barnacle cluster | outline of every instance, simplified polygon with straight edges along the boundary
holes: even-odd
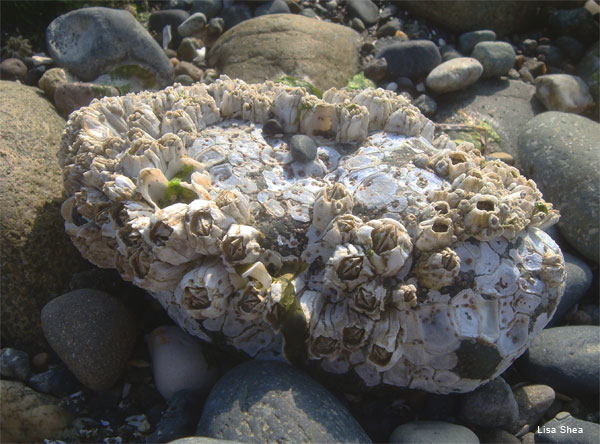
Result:
[[[104,98],[70,115],[59,154],[67,197],[62,209],[66,230],[86,259],[102,267],[116,268],[124,278],[149,291],[185,330],[208,341],[220,340],[254,357],[311,361],[332,373],[354,372],[368,386],[388,384],[442,393],[470,391],[505,370],[524,350],[552,315],[564,288],[564,262],[558,246],[541,230],[559,217],[532,182],[501,161],[487,161],[467,142],[456,147],[444,134],[434,140],[434,126],[403,98],[384,90],[351,91],[331,89],[320,99],[302,89],[269,82],[253,85],[223,77],[211,85],[174,86],[161,91]],[[260,130],[267,119],[277,119],[287,135],[303,132],[318,143],[317,157],[305,163],[293,160],[284,137],[271,137]]]

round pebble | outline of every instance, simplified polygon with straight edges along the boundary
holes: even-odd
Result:
[[[362,32],[366,30],[366,28],[364,24],[360,18],[356,17],[352,19],[350,24],[351,28],[358,32]]]
[[[350,17],[353,18],[357,17],[368,27],[375,25],[377,23],[379,16],[379,10],[377,6],[370,0],[347,0],[346,5],[346,9]]]
[[[556,417],[538,428],[535,434],[535,443],[576,444],[590,444],[597,443],[600,436],[600,426],[599,424],[575,418],[567,412],[559,412]]]
[[[358,442],[371,443],[370,439],[344,406],[330,393],[303,372],[281,362],[252,360],[234,368],[218,381],[206,401],[196,434],[214,438],[255,442]]]
[[[202,43],[198,39],[191,37],[185,37],[181,42],[179,46],[177,51],[177,55],[180,60],[190,62],[198,55],[196,50],[202,48]]]
[[[31,376],[28,381],[28,385],[35,390],[41,393],[50,394],[54,396],[61,397],[72,394],[78,390],[80,386],[77,380],[73,374],[66,366],[63,362],[59,364],[51,366],[48,370]]]
[[[460,90],[476,82],[481,76],[483,72],[483,67],[479,61],[473,58],[462,57],[452,59],[437,66],[430,72],[426,79],[426,86],[436,93],[440,94]]]
[[[41,319],[44,335],[52,348],[75,375],[81,383],[93,390],[104,390],[110,388],[122,374],[135,342],[135,328],[133,319],[121,302],[106,293],[97,290],[81,289],[59,296],[44,306],[41,313]]]
[[[183,37],[187,37],[191,36],[195,33],[203,29],[207,22],[207,18],[202,12],[198,12],[193,14],[177,27],[178,33]]]
[[[10,58],[3,60],[0,64],[0,79],[5,80],[18,80],[23,81],[28,72],[27,67],[20,59],[14,58]]]
[[[413,105],[417,107],[425,116],[430,117],[434,115],[437,109],[437,105],[436,101],[432,98],[425,94],[421,94],[413,101]]]
[[[568,326],[544,329],[534,340],[529,349],[519,361],[520,368],[524,376],[535,382],[548,385],[558,392],[574,396],[593,396],[598,395],[599,391],[598,381],[600,376],[600,369],[597,364],[600,360],[600,350],[598,343],[600,336],[600,327],[594,326]]]
[[[28,377],[30,370],[29,357],[27,353],[23,351],[10,348],[4,348],[0,350],[0,375],[5,378],[18,380],[24,382]]]
[[[273,14],[289,14],[290,10],[287,4],[284,0],[273,0],[262,3],[256,7],[254,16],[256,17],[264,15]]]
[[[364,71],[365,77],[370,79],[377,83],[383,81],[386,77],[388,66],[387,62],[385,58],[377,58],[372,60],[365,66]]]
[[[494,427],[505,428],[509,427],[515,423],[518,417],[518,406],[510,387],[500,376],[474,391],[463,396],[461,401],[460,416],[465,420],[470,423],[485,427]]]
[[[398,77],[408,77],[413,79],[425,76],[434,68],[440,64],[441,60],[440,54],[435,44],[428,40],[413,40],[409,41],[393,41],[382,45],[376,53],[376,57],[382,57],[386,59],[388,64],[388,78],[393,81]]]
[[[594,103],[593,99],[585,82],[580,78],[576,76],[565,74],[551,74],[538,77],[535,81],[536,91],[536,96],[544,105],[549,111],[558,111],[574,113],[582,113],[589,109]]]
[[[466,427],[446,422],[436,421],[416,421],[401,425],[394,430],[389,439],[389,443],[412,443],[416,444],[420,443],[441,444],[479,444],[480,441],[474,433]]]
[[[476,44],[471,55],[480,62],[483,68],[482,78],[505,76],[515,63],[516,55],[511,45],[505,42],[491,42],[487,41]]]
[[[519,408],[519,418],[518,422],[513,430],[518,431],[523,425],[528,425],[530,430],[535,430],[535,426],[550,407],[555,399],[555,393],[553,389],[546,385],[537,384],[520,387],[513,392]]]
[[[317,155],[317,146],[311,137],[302,134],[298,134],[291,137],[288,144],[292,157],[296,162],[304,163],[314,161]]]
[[[264,124],[262,129],[263,133],[269,136],[273,136],[281,134],[285,133],[284,132],[283,128],[280,122],[274,119],[270,119]]]
[[[476,44],[485,41],[496,41],[496,33],[491,30],[478,30],[464,33],[459,36],[458,41],[458,48],[462,54],[467,55],[471,54]]]

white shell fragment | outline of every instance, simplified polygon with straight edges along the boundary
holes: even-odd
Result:
[[[67,198],[62,207],[66,230],[84,257],[101,267],[116,268],[124,278],[149,291],[185,331],[204,340],[225,343],[257,359],[311,360],[326,371],[339,374],[352,372],[368,386],[387,384],[442,393],[470,391],[500,374],[519,356],[551,317],[564,290],[565,268],[561,250],[541,229],[557,222],[558,212],[545,202],[535,184],[501,161],[488,161],[468,142],[457,146],[444,134],[434,140],[434,125],[408,101],[388,90],[353,91],[330,89],[320,99],[302,89],[271,83],[249,84],[223,76],[211,85],[174,86],[161,91],[105,98],[70,114],[59,152]],[[286,139],[297,132],[312,136],[318,147],[316,160],[306,163],[293,162]],[[262,133],[262,124],[273,118],[279,121],[287,135],[273,138]]]

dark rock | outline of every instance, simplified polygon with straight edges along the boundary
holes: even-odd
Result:
[[[57,110],[65,117],[82,107],[89,105],[93,99],[98,98],[98,99],[109,96],[118,96],[119,92],[115,87],[89,83],[62,83],[56,86],[54,94],[54,102]]]
[[[196,436],[198,437],[191,437],[181,438],[173,441],[168,444],[242,444],[237,441],[226,440],[216,439],[204,437]]]
[[[360,39],[360,35],[348,27],[290,14],[274,14],[251,19],[224,33],[210,49],[207,60],[209,65],[232,78],[240,78],[250,83],[277,79],[287,75],[310,80],[318,89],[325,90],[332,87],[344,87],[350,78],[358,71]]]
[[[191,15],[191,16],[178,26],[177,31],[179,35],[183,37],[187,37],[191,36],[195,33],[203,30],[207,22],[207,17],[202,13],[198,12]]]
[[[313,161],[316,157],[317,153],[317,146],[311,137],[304,135],[299,134],[291,137],[288,144],[292,157],[296,162],[304,163]]]
[[[265,2],[256,7],[254,15],[255,17],[270,14],[287,14],[291,13],[289,8],[287,4],[284,0],[271,0],[266,2]]]
[[[273,136],[284,133],[282,126],[279,121],[278,121],[274,119],[270,119],[264,124],[262,129],[263,133],[269,136]]]
[[[169,400],[168,405],[153,433],[145,439],[147,443],[163,443],[187,436],[193,435],[202,411],[202,406],[201,399],[195,391],[183,390],[178,392]]]
[[[31,363],[34,371],[37,372],[43,372],[47,370],[48,368],[49,358],[49,354],[46,352],[42,352],[38,353],[32,358]]]
[[[96,290],[82,289],[65,294],[53,300],[44,307],[41,314],[42,327],[47,340],[53,349],[82,383],[93,390],[103,390],[111,387],[120,376],[125,367],[135,341],[135,327],[131,316],[120,302],[106,293]]]
[[[351,28],[358,32],[362,33],[362,32],[366,30],[366,28],[364,24],[360,18],[356,17],[352,19],[350,24]]]
[[[225,25],[225,29],[229,29],[242,22],[251,18],[252,16],[250,9],[247,5],[243,4],[237,4],[237,3],[225,8],[224,8],[221,15],[224,20]]]
[[[600,184],[597,179],[600,168],[600,154],[595,147],[600,146],[600,137],[599,124],[586,118],[572,114],[552,111],[540,114],[526,124],[518,140],[517,164],[526,176],[534,180],[544,195],[562,214],[558,226],[561,233],[569,243],[588,259],[599,262],[599,229],[600,205],[597,198],[600,193]]]
[[[496,41],[496,32],[489,30],[479,30],[477,31],[473,31],[461,34],[458,39],[458,48],[463,55],[470,56],[476,44],[485,41]]]
[[[529,71],[533,77],[537,77],[546,73],[546,67],[545,63],[536,59],[529,59],[524,62],[522,67]]]
[[[300,14],[303,9],[300,3],[293,0],[286,0],[289,9],[292,14]]]
[[[590,444],[597,443],[600,435],[600,425],[596,423],[581,420],[573,417],[567,412],[560,412],[556,417],[542,426],[535,434],[535,443],[576,444]]]
[[[208,29],[212,34],[219,35],[224,31],[225,27],[225,23],[222,17],[215,17],[209,20]]]
[[[166,25],[171,25],[171,33],[172,39],[169,46],[174,49],[178,47],[183,37],[178,31],[178,27],[187,20],[190,16],[189,12],[179,9],[168,9],[155,12],[150,15],[148,26],[150,31],[156,33],[162,37],[163,29]]]
[[[553,12],[549,19],[549,28],[555,35],[562,36],[567,35],[575,38],[586,45],[597,40],[598,34],[598,26],[590,12],[583,8],[576,8],[574,9],[560,9]]]
[[[461,402],[460,416],[467,422],[483,427],[493,427],[506,428],[515,423],[518,417],[518,406],[510,387],[500,376],[472,392],[464,395]]]
[[[474,48],[471,56],[479,61],[483,67],[483,72],[482,77],[486,78],[503,76],[507,74],[510,69],[514,66],[516,55],[511,45],[505,42],[479,42]]]
[[[419,17],[427,19],[452,31],[461,32],[474,31],[480,29],[491,29],[501,36],[510,34],[523,29],[530,29],[532,21],[538,12],[538,6],[530,2],[523,2],[518,0],[504,1],[478,1],[464,0],[448,2],[441,2],[437,0],[410,0],[402,3],[403,7]]]
[[[197,55],[196,50],[202,48],[201,42],[197,39],[193,37],[185,37],[181,42],[178,48],[177,53],[179,59],[187,62],[191,62]]]
[[[165,86],[171,83],[173,76],[173,67],[157,43],[134,17],[128,11],[97,7],[91,7],[75,10],[60,16],[51,22],[46,31],[46,40],[49,54],[59,66],[67,69],[83,81],[91,81],[118,66],[127,65],[138,65],[152,73],[160,85]],[[188,14],[183,11],[177,10],[181,13]]]
[[[563,295],[550,322],[548,323],[547,328],[557,326],[561,321],[566,313],[583,298],[592,283],[592,272],[588,264],[581,259],[568,253],[563,253],[567,273],[565,290]]]
[[[367,55],[373,53],[375,50],[375,46],[373,43],[369,42],[364,42],[366,43],[363,43],[360,50],[362,54]]]
[[[385,58],[377,58],[372,60],[365,66],[364,71],[365,77],[370,79],[377,83],[383,81],[386,77],[388,65]]]
[[[512,434],[502,429],[496,428],[491,429],[485,429],[480,432],[480,437],[483,443],[488,444],[521,444],[521,440]]]
[[[371,442],[369,438],[342,404],[330,393],[301,371],[280,362],[272,361],[250,361],[233,369],[220,379],[211,392],[204,406],[204,410],[196,434],[220,439],[241,440],[251,442]]]
[[[559,48],[555,46],[549,45],[540,45],[537,49],[537,53],[544,56],[546,63],[553,66],[558,67],[562,66],[564,60],[564,56],[563,51]]]
[[[578,62],[583,56],[585,52],[585,47],[579,41],[572,37],[566,36],[561,36],[554,41],[555,45],[561,50],[564,57],[572,62]]]
[[[526,39],[521,42],[521,46],[523,50],[524,55],[529,56],[534,56],[536,53],[538,45],[538,41],[531,39]]]
[[[376,34],[377,37],[380,38],[388,36],[394,36],[397,31],[401,30],[402,24],[399,19],[393,18],[378,28]]]
[[[29,357],[27,353],[23,351],[10,348],[4,348],[0,350],[0,374],[3,378],[14,379],[25,383],[30,371]]]
[[[404,424],[396,428],[389,438],[389,443],[412,443],[416,444],[420,443],[441,444],[479,444],[479,440],[473,432],[464,426],[438,421],[416,421]]]
[[[367,27],[373,26],[377,23],[379,16],[379,11],[377,6],[370,0],[347,0],[346,5],[346,9],[348,14],[350,18],[359,18],[365,25]]]
[[[386,43],[376,51],[376,58],[385,58],[388,63],[388,79],[393,80],[398,77],[408,77],[412,79],[420,78],[425,76],[434,68],[441,63],[441,56],[435,44],[427,40],[415,40]]]
[[[584,56],[578,64],[576,74],[585,81],[589,88],[591,94],[597,104],[596,111],[600,105],[599,91],[600,87],[600,83],[598,80],[600,77],[600,44],[597,42],[586,52]]]
[[[445,62],[452,59],[457,58],[463,57],[463,55],[454,47],[450,45],[443,45],[439,50],[440,54],[442,58],[442,62]]]
[[[444,395],[428,393],[425,401],[424,410],[424,417],[430,420],[450,422],[455,421],[458,410],[458,398],[454,395]]]
[[[535,430],[537,424],[546,412],[551,406],[555,399],[555,392],[551,387],[544,385],[527,385],[514,390],[514,395],[519,408],[519,418],[513,429],[514,432],[519,432],[524,425],[528,425],[530,430]]]
[[[224,6],[222,0],[192,0],[192,4],[191,11],[193,13],[200,12],[204,14],[209,20],[213,18],[218,16]]]
[[[63,183],[62,170],[57,163],[57,152],[65,122],[40,90],[14,82],[0,81],[0,96],[2,100],[0,150],[2,157],[0,164],[0,268],[2,275],[0,282],[1,332],[2,344],[25,351],[32,355],[48,349],[40,324],[40,311],[48,301],[68,290],[69,281],[73,273],[90,267],[75,248],[64,230],[64,221],[60,212]]]
[[[316,12],[313,9],[309,8],[305,8],[298,14],[309,18],[316,18],[317,16]]]
[[[185,86],[189,86],[193,84],[194,83],[194,79],[188,75],[186,74],[180,74],[175,77],[174,82],[175,83],[179,83]]]
[[[28,70],[26,65],[19,59],[15,58],[9,58],[4,60],[0,64],[0,79],[12,81],[17,80],[23,81],[25,79]]]
[[[545,329],[534,340],[529,349],[519,361],[519,368],[524,376],[535,382],[550,385],[555,391],[574,396],[594,396],[598,394],[598,380],[600,371],[598,364],[600,357],[600,351],[597,346],[600,336],[600,327],[594,326],[569,326]]]
[[[379,18],[379,23],[383,23],[389,20],[394,16],[397,14],[398,10],[397,6],[393,4],[389,4],[391,5],[386,6],[381,10]]]
[[[41,65],[28,70],[28,71],[23,81],[26,85],[33,86],[37,86],[39,81],[46,71],[46,65]]]
[[[202,79],[203,71],[199,68],[191,63],[182,61],[183,62],[179,62],[175,68],[175,74],[178,76],[185,75],[190,77],[194,81],[199,81]]]
[[[397,91],[400,93],[401,92],[405,92],[410,94],[408,95],[416,95],[416,89],[414,84],[410,78],[406,77],[398,77],[396,80],[396,85],[397,83],[398,87]]]
[[[590,319],[589,325],[593,325],[597,326],[600,325],[600,306],[593,304],[580,304],[580,311],[588,315]]]
[[[430,117],[434,115],[437,109],[437,105],[436,101],[432,98],[425,94],[422,94],[413,101],[413,105],[417,107],[425,116]]]
[[[58,397],[64,397],[77,391],[80,386],[76,378],[63,362],[59,364],[52,366],[46,371],[32,376],[28,380],[27,384],[32,388],[38,392],[49,394]]]

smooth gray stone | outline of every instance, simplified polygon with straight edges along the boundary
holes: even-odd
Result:
[[[192,13],[200,12],[204,14],[209,20],[219,15],[223,7],[223,3],[222,0],[193,0],[191,10]]]
[[[518,138],[516,161],[524,175],[534,180],[546,199],[562,214],[558,225],[561,235],[583,256],[596,262],[600,260],[599,226],[598,221],[600,217],[600,182],[597,175],[600,169],[600,124],[584,117],[568,113],[551,111],[540,114],[526,123]]]
[[[27,353],[23,351],[10,348],[2,348],[0,351],[0,373],[3,378],[15,379],[22,382],[25,382],[29,374],[30,370],[29,357]]]
[[[117,67],[125,65],[139,65],[149,70],[163,87],[171,83],[173,79],[173,66],[158,44],[134,17],[128,11],[97,7],[90,7],[76,10],[60,16],[51,22],[46,31],[46,41],[49,54],[58,65],[70,71],[83,81],[91,81]]]
[[[552,328],[544,330],[535,338],[528,350],[519,361],[519,368],[524,376],[535,382],[548,385],[558,392],[573,396],[597,396],[599,392],[600,369],[597,364],[600,360],[600,349],[598,345],[600,338],[600,326],[566,326]]]
[[[225,24],[225,29],[229,29],[242,22],[253,17],[248,6],[244,4],[234,4],[224,9],[223,10],[221,15],[224,20]]]
[[[485,41],[476,44],[470,56],[479,61],[483,67],[483,72],[482,77],[486,78],[495,77],[499,77],[507,74],[510,69],[514,66],[516,57],[514,50],[510,44],[505,42],[496,42]]]
[[[202,13],[199,12],[192,15],[177,27],[178,33],[183,37],[187,37],[193,35],[194,33],[203,29],[207,22],[207,17]]]
[[[265,2],[256,7],[254,17],[271,14],[287,14],[291,13],[288,6],[284,0],[270,0],[272,1]]]
[[[394,80],[398,77],[407,77],[414,79],[426,76],[430,71],[441,63],[441,56],[436,46],[433,42],[426,40],[413,40],[387,43],[378,49],[375,55],[376,58],[385,58],[388,63],[388,69],[387,76],[388,80]]]
[[[189,390],[181,390],[173,395],[168,401],[168,405],[153,433],[145,439],[147,443],[163,443],[187,436],[193,434],[202,410],[202,400],[199,393]]]
[[[317,146],[311,137],[302,134],[298,134],[291,137],[288,144],[292,157],[295,161],[303,163],[310,162],[316,159],[317,153]]]
[[[493,427],[508,428],[518,420],[518,405],[509,385],[500,377],[498,377],[470,393],[465,394],[461,401],[460,416],[470,423],[489,428]]]
[[[379,13],[378,8],[371,0],[348,0],[346,3],[346,8],[348,13],[351,18],[357,17],[364,23],[367,28],[376,24],[379,17]]]
[[[491,30],[479,30],[477,31],[473,31],[461,34],[458,39],[458,48],[462,54],[466,55],[466,56],[470,55],[475,45],[480,42],[487,41],[496,41],[496,33]]]
[[[600,425],[596,423],[581,420],[573,417],[567,412],[560,412],[556,417],[537,429],[535,436],[535,443],[574,444],[597,444],[600,439]]]
[[[334,396],[303,372],[282,362],[270,361],[249,361],[231,370],[217,382],[207,399],[196,434],[202,436],[248,442],[313,442],[317,443],[344,442],[372,442],[348,411]]]
[[[396,428],[389,438],[389,443],[434,444],[479,444],[480,442],[476,435],[470,430],[463,426],[445,422],[437,421],[416,421],[404,424]]]

